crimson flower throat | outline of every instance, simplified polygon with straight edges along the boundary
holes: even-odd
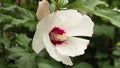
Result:
[[[49,33],[50,40],[52,43],[52,44],[56,46],[56,44],[62,44],[67,38],[65,35],[65,31],[62,29],[58,27],[54,27]]]

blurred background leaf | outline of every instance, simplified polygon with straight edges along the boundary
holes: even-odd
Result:
[[[83,62],[80,63],[72,67],[73,68],[93,68],[90,64]]]

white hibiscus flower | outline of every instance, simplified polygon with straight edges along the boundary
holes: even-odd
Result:
[[[78,12],[75,10],[60,10],[62,11],[57,11],[51,14],[50,14],[43,18],[42,19],[38,24],[37,27],[33,40],[32,47],[35,52],[38,53],[43,49],[46,48],[47,51],[52,58],[63,63],[67,65],[73,65],[72,61],[71,61],[70,57],[74,57],[79,55],[83,55],[85,50],[86,49],[88,44],[89,44],[89,40],[73,37],[76,36],[87,36],[91,37],[93,33],[93,27],[94,25],[91,19],[87,15],[83,15]]]

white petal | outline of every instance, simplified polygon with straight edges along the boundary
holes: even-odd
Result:
[[[59,21],[60,23],[60,18],[55,14],[57,13],[52,13],[54,14],[51,14],[46,17],[40,21],[39,22],[37,25],[37,30],[41,32],[41,33],[45,32],[49,32],[48,33],[52,30],[52,28],[56,27],[56,25]]]
[[[45,47],[43,43],[42,37],[40,31],[36,31],[33,39],[32,45],[32,49],[37,53],[38,53]]]
[[[90,18],[91,17],[86,16],[88,15],[83,15],[83,17],[81,21],[79,22],[78,23],[76,27],[72,29],[68,29],[66,33],[67,33],[68,36],[79,36],[77,35],[82,36],[87,36],[91,37],[93,33],[93,28],[94,24]]]
[[[71,65],[69,66],[73,65],[73,64],[70,58],[67,56],[60,55],[55,48],[55,47],[50,41],[50,39],[48,35],[46,34],[44,34],[43,37],[43,39],[46,49],[51,57],[56,60],[60,62],[60,61],[65,64],[67,65]]]
[[[86,49],[89,42],[89,40],[82,39],[80,38],[70,37],[65,41],[66,42],[61,45],[57,45],[56,48],[58,52],[62,55],[64,55],[74,57],[79,55],[83,55],[85,50]]]
[[[50,14],[49,5],[48,1],[46,0],[42,0],[44,1],[39,1],[39,3],[38,8],[36,13],[38,20],[40,20],[44,18],[45,17]]]
[[[70,36],[92,36],[93,32],[93,28],[94,24],[90,18],[91,17],[86,16],[88,15],[83,15],[78,12],[75,10],[64,10],[62,11],[58,11],[57,14],[60,18],[61,20],[58,24],[58,26],[66,30],[67,35]]]
[[[43,40],[40,38],[42,37],[41,34],[44,34],[42,33],[47,32],[48,35],[49,33],[51,30],[51,29],[55,27],[55,24],[53,24],[59,21],[60,21],[58,16],[57,18],[55,13],[52,14],[51,14],[46,17],[40,21],[39,22],[37,25],[36,31],[33,39],[32,46],[33,50],[37,53],[39,53],[44,47]]]

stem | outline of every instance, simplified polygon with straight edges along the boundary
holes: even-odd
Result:
[[[3,24],[4,23],[0,22],[0,38],[3,38]],[[3,44],[1,44],[3,55],[4,57],[4,48]],[[4,5],[4,0],[2,0],[1,3],[1,7],[5,6]]]
[[[1,22],[0,27],[1,25],[0,31],[1,29],[1,33],[0,34],[1,34],[1,38],[3,38],[3,22]],[[1,46],[2,44],[2,48],[3,56],[5,56],[5,47],[2,42]]]
[[[3,56],[5,56],[5,47],[2,43],[2,48]]]
[[[0,27],[1,25],[0,31],[1,29],[1,33],[0,34],[2,39],[3,37],[3,22],[1,22]]]
[[[20,6],[21,2],[21,0],[18,0],[18,4],[17,2],[18,6]]]
[[[2,8],[4,5],[5,0],[2,0],[1,5]]]
[[[56,4],[58,3],[54,0],[49,0],[53,3]]]

